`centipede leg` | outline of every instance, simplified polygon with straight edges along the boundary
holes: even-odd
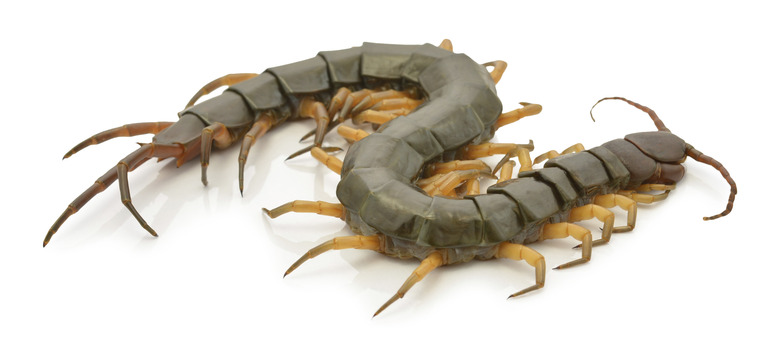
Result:
[[[361,112],[353,118],[354,123],[359,124],[364,122],[369,123],[381,125],[386,123],[400,116],[409,114],[410,109],[400,108],[402,109],[398,109],[386,111],[380,111],[371,109]]]
[[[573,153],[577,153],[582,151],[586,148],[580,143],[570,146],[560,153],[554,150],[552,150],[542,154],[534,159],[534,164],[538,164],[544,161],[558,157],[558,156]]]
[[[351,93],[347,96],[344,102],[338,115],[338,118],[341,122],[351,118],[351,110],[366,97],[375,92],[374,90],[366,89],[362,89]]]
[[[311,249],[288,268],[284,275],[285,277],[295,270],[305,262],[329,250],[354,249],[361,249],[379,251],[380,247],[380,239],[376,236],[367,236],[359,235],[357,236],[353,236],[337,237],[331,240],[321,244]]]
[[[491,168],[484,162],[480,160],[456,160],[442,163],[434,163],[427,167],[426,173],[428,177],[437,174],[442,174],[459,170],[478,170],[487,173],[491,173]]]
[[[510,160],[509,162],[504,163],[501,167],[499,172],[498,181],[496,182],[503,182],[508,180],[512,178],[513,169],[516,164],[515,162]]]
[[[238,158],[239,172],[239,186],[240,192],[243,196],[244,182],[244,169],[248,156],[249,151],[259,137],[263,136],[273,125],[273,116],[269,113],[264,113],[259,116],[256,121],[250,129],[244,136]]]
[[[629,197],[637,202],[645,204],[649,204],[663,200],[667,198],[669,193],[675,188],[675,185],[651,184],[646,184],[639,186],[636,190],[619,191],[619,194]],[[644,192],[649,192],[652,191],[665,191],[660,194],[641,193]]]
[[[204,96],[223,86],[228,86],[233,85],[258,76],[258,74],[254,73],[238,73],[236,74],[228,74],[222,77],[216,79],[212,81],[207,84],[196,93],[187,104],[185,108],[186,109],[194,105],[200,97]]]
[[[498,244],[498,249],[495,256],[497,258],[505,258],[519,261],[523,260],[531,266],[535,268],[536,284],[515,293],[511,294],[508,298],[516,297],[541,288],[545,285],[545,280],[546,266],[544,257],[539,253],[531,248],[520,244],[505,242]]]
[[[415,284],[420,281],[429,273],[436,268],[442,265],[443,261],[443,256],[437,251],[435,251],[428,255],[412,273],[394,295],[377,310],[373,316],[376,316],[393,303],[403,297],[411,288]]]
[[[366,137],[370,134],[362,129],[357,129],[342,125],[340,125],[337,130],[340,135],[349,141],[356,142]]]
[[[600,239],[593,241],[592,245],[595,246],[604,244],[609,242],[614,226],[614,214],[607,209],[601,206],[593,204],[589,204],[572,209],[569,215],[569,221],[574,222],[582,221],[595,218],[603,223],[602,236]]]
[[[321,215],[337,217],[344,219],[344,208],[342,204],[336,203],[331,203],[319,201],[309,201],[297,200],[295,201],[289,202],[278,207],[270,210],[263,208],[263,210],[269,217],[274,218],[278,217],[286,213],[292,212],[301,213],[313,213]]]
[[[530,139],[528,144],[494,143],[486,143],[475,145],[468,145],[460,152],[460,156],[465,159],[472,159],[486,157],[499,154],[505,155],[497,164],[493,171],[493,175],[507,163],[512,157],[517,157],[520,164],[520,172],[532,170],[533,163],[530,158],[530,151],[534,149],[533,141]]]
[[[351,109],[350,114],[352,115],[356,115],[375,106],[380,103],[387,100],[396,100],[404,98],[407,98],[412,101],[410,93],[405,91],[391,90],[384,90],[386,91],[371,92],[366,95]],[[407,109],[413,109],[416,105],[413,107]],[[388,109],[395,109],[393,108],[385,108]],[[402,106],[397,108],[403,108]]]
[[[594,204],[607,208],[618,206],[627,212],[627,224],[624,226],[617,226],[613,228],[613,233],[621,233],[630,231],[634,229],[636,224],[637,210],[637,205],[635,200],[619,194],[606,194],[594,198]]]
[[[480,193],[480,185],[479,178],[475,178],[468,180],[466,183],[466,195],[476,195]]]
[[[424,102],[420,99],[416,99],[408,97],[400,97],[398,98],[391,98],[382,100],[372,105],[368,106],[370,110],[379,111],[405,110],[410,111],[414,109]],[[363,111],[361,110],[357,111],[353,110],[353,115],[358,114]],[[354,109],[358,109],[359,106]],[[360,121],[354,121],[357,123]]]
[[[129,137],[147,134],[156,134],[174,124],[173,122],[146,122],[144,123],[138,123],[128,124],[101,132],[81,142],[66,153],[63,159],[68,158],[79,151],[91,145],[95,145],[117,137]]]
[[[542,239],[554,239],[572,237],[582,242],[582,257],[563,264],[556,267],[553,269],[561,269],[570,267],[590,261],[592,250],[592,236],[589,230],[583,227],[569,223],[545,224],[542,229]]]
[[[312,156],[337,174],[341,174],[341,170],[343,163],[341,160],[333,156],[329,155],[326,151],[321,148],[317,147],[312,147],[311,152]]]
[[[326,133],[339,124],[341,120],[337,115],[344,105],[348,96],[352,91],[345,87],[341,87],[337,92],[332,98],[329,104],[327,113],[332,119],[328,125],[326,129]],[[313,136],[317,133],[318,129],[316,128],[311,131],[305,134],[299,141],[302,142]]]
[[[233,137],[223,123],[217,122],[202,130],[201,139],[201,152],[202,182],[205,187],[208,183],[207,174],[212,146],[212,142],[217,148],[224,148],[229,146],[233,141]]]
[[[493,69],[490,73],[491,77],[494,82],[494,84],[498,84],[503,74],[507,67],[507,63],[504,61],[499,60],[495,61],[489,62],[483,64],[483,66],[488,67],[493,67]]]
[[[439,195],[448,196],[453,196],[455,188],[456,188],[466,181],[486,174],[477,170],[458,170],[445,174],[438,174],[428,178],[419,180],[417,183],[421,188],[431,196]]]
[[[153,153],[153,144],[148,144],[143,146],[138,150],[119,162],[117,166],[118,182],[122,202],[136,219],[142,227],[146,229],[152,236],[157,236],[156,232],[150,227],[137,211],[132,203],[129,187],[128,172],[136,168],[152,157]]]
[[[298,151],[289,156],[287,160],[291,159],[308,152],[315,147],[320,147],[324,139],[328,126],[330,123],[330,118],[323,103],[314,100],[310,98],[305,98],[300,105],[300,116],[313,118],[316,122],[316,128],[314,144]],[[324,149],[330,152],[342,150],[339,147],[325,147]]]
[[[444,49],[448,51],[453,52],[453,46],[452,42],[448,39],[444,39],[440,44],[438,47]]]
[[[509,124],[519,120],[525,117],[534,115],[538,114],[543,110],[541,105],[523,102],[519,103],[524,107],[505,113],[501,114],[496,122],[493,127],[494,131],[501,127]]]

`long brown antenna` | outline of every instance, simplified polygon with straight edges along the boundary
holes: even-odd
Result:
[[[647,113],[653,121],[659,131],[671,132],[664,124],[653,110],[649,108],[644,106],[622,97],[606,97],[596,102],[591,109],[590,114],[592,119],[594,120],[592,112],[593,108],[601,102],[605,100],[620,100],[624,101],[633,106]]]
[[[729,183],[731,190],[727,205],[725,210],[719,214],[712,216],[702,218],[705,220],[713,220],[727,215],[731,212],[737,191],[736,183],[731,177],[729,173],[721,163],[697,150],[691,145],[686,143],[686,154],[695,160],[699,162],[707,164],[713,167],[719,171],[723,177]]]

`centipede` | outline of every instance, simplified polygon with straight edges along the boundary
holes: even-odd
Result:
[[[591,109],[605,100],[620,100],[648,114],[657,130],[630,134],[589,149],[578,143],[560,152],[549,151],[531,159],[534,143],[491,143],[497,129],[542,111],[541,105],[522,102],[520,108],[505,113],[495,90],[508,64],[502,60],[479,64],[463,53],[454,53],[449,39],[440,44],[406,45],[368,43],[347,49],[320,52],[313,58],[268,69],[261,73],[228,74],[207,84],[194,95],[174,122],[147,122],[128,124],[96,134],[73,147],[63,158],[67,158],[85,148],[118,137],[154,134],[152,140],[124,157],[68,205],[48,231],[43,242],[44,248],[68,218],[117,180],[122,203],[149,235],[158,236],[132,203],[127,174],[150,159],[175,159],[177,166],[200,157],[202,184],[208,184],[207,171],[212,148],[225,148],[240,142],[238,161],[239,191],[244,192],[244,170],[250,149],[256,140],[274,127],[290,120],[313,119],[316,127],[301,140],[312,139],[312,145],[292,154],[290,158],[309,154],[341,177],[336,189],[337,203],[309,200],[294,200],[263,212],[272,219],[288,213],[313,213],[342,219],[354,234],[336,237],[309,250],[284,273],[284,277],[318,255],[333,250],[350,249],[369,250],[400,259],[416,259],[421,262],[395,294],[374,313],[374,317],[398,300],[437,267],[478,260],[507,259],[524,262],[534,269],[536,283],[508,296],[514,298],[544,287],[547,272],[545,258],[529,245],[547,240],[571,237],[580,242],[581,257],[554,267],[561,270],[589,262],[594,247],[609,243],[613,233],[632,231],[636,226],[638,206],[665,200],[685,174],[683,163],[688,157],[717,169],[731,187],[725,210],[704,220],[718,219],[731,213],[738,188],[724,166],[671,132],[652,109],[620,96],[601,99]],[[342,159],[333,154],[341,149],[324,145],[325,135],[334,129],[351,143]],[[596,240],[590,230],[576,223],[595,218],[603,227]],[[627,212],[625,225],[616,225],[613,207]],[[201,98],[225,86],[223,93],[199,103]],[[486,164],[484,157],[501,157],[495,166]],[[496,181],[483,190],[485,181]]]

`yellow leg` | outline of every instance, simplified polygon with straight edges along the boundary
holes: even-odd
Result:
[[[360,124],[366,122],[380,125],[388,122],[402,115],[406,115],[411,111],[408,109],[399,109],[387,111],[379,111],[370,109],[361,112],[357,115],[353,117],[353,122],[356,124]]]
[[[530,158],[530,150],[533,150],[533,142],[529,140],[529,144],[494,143],[485,143],[477,145],[468,145],[461,151],[460,156],[465,159],[473,159],[491,156],[498,154],[504,154],[505,156],[496,166],[494,173],[513,157],[518,157],[521,166],[519,172],[531,170],[533,164]]]
[[[504,242],[499,244],[495,258],[506,258],[519,261],[522,260],[526,261],[529,265],[535,268],[536,276],[536,284],[512,294],[507,298],[511,298],[519,296],[531,291],[539,289],[543,287],[545,283],[545,279],[546,267],[544,257],[533,249],[520,244],[506,242]]]
[[[343,163],[341,160],[333,156],[329,155],[322,149],[318,147],[314,147],[311,149],[311,153],[314,158],[318,160],[325,165],[330,169],[336,173],[340,175]]]
[[[346,98],[338,115],[339,120],[342,122],[351,117],[351,110],[366,97],[375,92],[374,90],[365,89],[356,91],[349,94]]]
[[[444,39],[438,47],[439,47],[448,51],[453,52],[453,46],[452,42],[448,39]]]
[[[341,125],[337,128],[337,132],[343,137],[349,141],[355,142],[360,140],[369,135],[369,133],[363,130],[349,127]]]
[[[438,174],[426,179],[422,179],[417,182],[418,186],[431,196],[439,195],[444,196],[454,196],[454,190],[464,182],[471,179],[476,178],[482,174],[476,170],[459,170],[443,174]]]
[[[580,143],[571,146],[560,153],[554,150],[549,151],[535,158],[533,164],[538,164],[546,160],[552,159],[564,154],[577,153],[583,151],[585,147]]]
[[[620,194],[607,194],[595,197],[593,204],[595,204],[607,208],[611,208],[618,206],[627,212],[627,225],[614,227],[612,233],[621,233],[630,231],[634,229],[636,223],[637,209],[636,201]]]
[[[592,236],[590,231],[583,227],[569,223],[544,224],[542,231],[542,239],[554,239],[572,237],[582,242],[582,257],[556,267],[553,269],[562,269],[577,265],[590,261],[592,249]]]
[[[483,66],[488,67],[493,67],[493,69],[490,73],[491,77],[494,82],[494,84],[498,84],[504,72],[507,67],[507,63],[504,61],[498,60],[493,62],[484,63]]]
[[[501,127],[514,122],[528,116],[539,114],[543,110],[541,105],[522,102],[520,104],[524,107],[503,114],[500,116],[494,125],[494,129],[496,130]]]
[[[442,174],[458,170],[479,170],[488,173],[492,170],[487,164],[482,161],[478,160],[457,160],[448,162],[440,163],[435,163],[428,166],[426,173],[430,176],[437,174]]]
[[[427,256],[408,278],[396,293],[375,312],[374,316],[376,316],[393,303],[404,296],[411,288],[415,284],[423,279],[430,272],[443,264],[443,259],[441,253],[435,251]]]
[[[343,205],[336,203],[331,203],[319,201],[309,201],[297,200],[295,201],[289,202],[271,210],[264,208],[262,209],[269,217],[274,218],[278,217],[286,213],[292,212],[301,213],[313,213],[321,215],[332,216],[344,219],[344,210]]]
[[[469,180],[466,182],[466,195],[476,195],[480,193],[480,183],[478,178],[474,178]]]
[[[370,93],[361,99],[352,109],[350,113],[356,115],[368,109],[378,109],[374,107],[378,104],[388,100],[405,99],[413,100],[410,93],[405,91],[391,90],[387,90],[383,91]],[[413,107],[408,109],[413,109]]]
[[[337,92],[332,98],[328,106],[328,115],[333,116],[343,107],[348,95],[352,92],[347,87],[341,87]]]
[[[619,191],[619,194],[629,197],[639,203],[648,204],[660,201],[666,199],[671,190],[675,189],[675,185],[651,184],[646,184],[639,186],[636,190],[631,190]],[[646,193],[638,193],[641,192],[648,192],[650,191],[664,191],[664,193],[654,195]]]
[[[514,169],[514,167],[516,164],[515,162],[510,160],[510,161],[503,164],[500,170],[499,175],[498,182],[501,182],[506,181],[512,178],[512,174]]]
[[[307,261],[329,250],[354,249],[361,249],[379,251],[380,247],[380,239],[376,236],[366,236],[359,235],[353,236],[337,237],[331,240],[321,244],[311,249],[294,263],[284,274],[285,277]]]
[[[589,204],[572,209],[569,215],[569,222],[575,222],[587,220],[595,218],[603,223],[602,236],[600,239],[593,241],[593,246],[604,244],[609,242],[614,226],[614,214],[607,209],[601,206],[593,204]]]

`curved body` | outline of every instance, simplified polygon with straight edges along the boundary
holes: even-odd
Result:
[[[574,237],[582,242],[583,258],[558,266],[563,268],[589,261],[591,246],[608,242],[615,216],[601,205],[618,206],[630,212],[628,225],[614,228],[618,233],[633,229],[637,202],[649,203],[666,197],[641,192],[662,190],[668,193],[684,174],[682,163],[688,156],[717,168],[733,187],[726,210],[708,220],[729,214],[737,188],[724,167],[670,132],[651,109],[617,97],[649,114],[659,131],[631,134],[590,149],[560,156],[550,154],[542,169],[531,169],[530,158],[520,156],[519,147],[506,152],[505,160],[516,155],[523,166],[516,179],[505,179],[488,188],[485,194],[434,195],[417,185],[429,168],[466,159],[470,149],[486,146],[498,127],[541,110],[541,106],[515,118],[504,112],[494,86],[503,71],[498,64],[492,73],[466,56],[446,50],[446,41],[440,46],[371,44],[343,50],[322,52],[310,59],[266,70],[260,74],[228,75],[205,86],[190,102],[222,85],[230,85],[224,94],[183,110],[177,123],[138,123],[100,133],[76,146],[66,157],[87,146],[118,136],[156,133],[155,139],[119,162],[72,203],[54,224],[44,240],[44,247],[66,219],[118,178],[123,202],[143,227],[156,236],[132,205],[126,174],[150,158],[176,157],[179,164],[201,155],[204,185],[211,146],[225,147],[243,137],[239,163],[239,183],[243,191],[243,166],[253,141],[275,125],[298,117],[314,117],[318,125],[312,154],[342,175],[336,193],[341,204],[305,203],[297,208],[294,201],[267,213],[274,217],[290,211],[311,212],[341,217],[358,236],[340,237],[311,250],[287,271],[327,250],[349,248],[368,249],[396,257],[421,259],[421,265],[380,311],[402,296],[411,286],[436,267],[476,259],[507,258],[526,261],[536,269],[537,284],[512,295],[516,296],[544,286],[544,257],[524,245],[549,238]],[[373,98],[386,92],[399,97],[408,109],[382,121],[376,133],[362,137],[350,147],[342,162],[327,155],[319,146],[327,129],[367,103],[378,109]],[[588,230],[569,223],[596,217],[604,223],[602,238],[594,242]],[[359,102],[349,100],[359,95],[364,99]],[[360,122],[364,117],[354,116],[353,121]]]

